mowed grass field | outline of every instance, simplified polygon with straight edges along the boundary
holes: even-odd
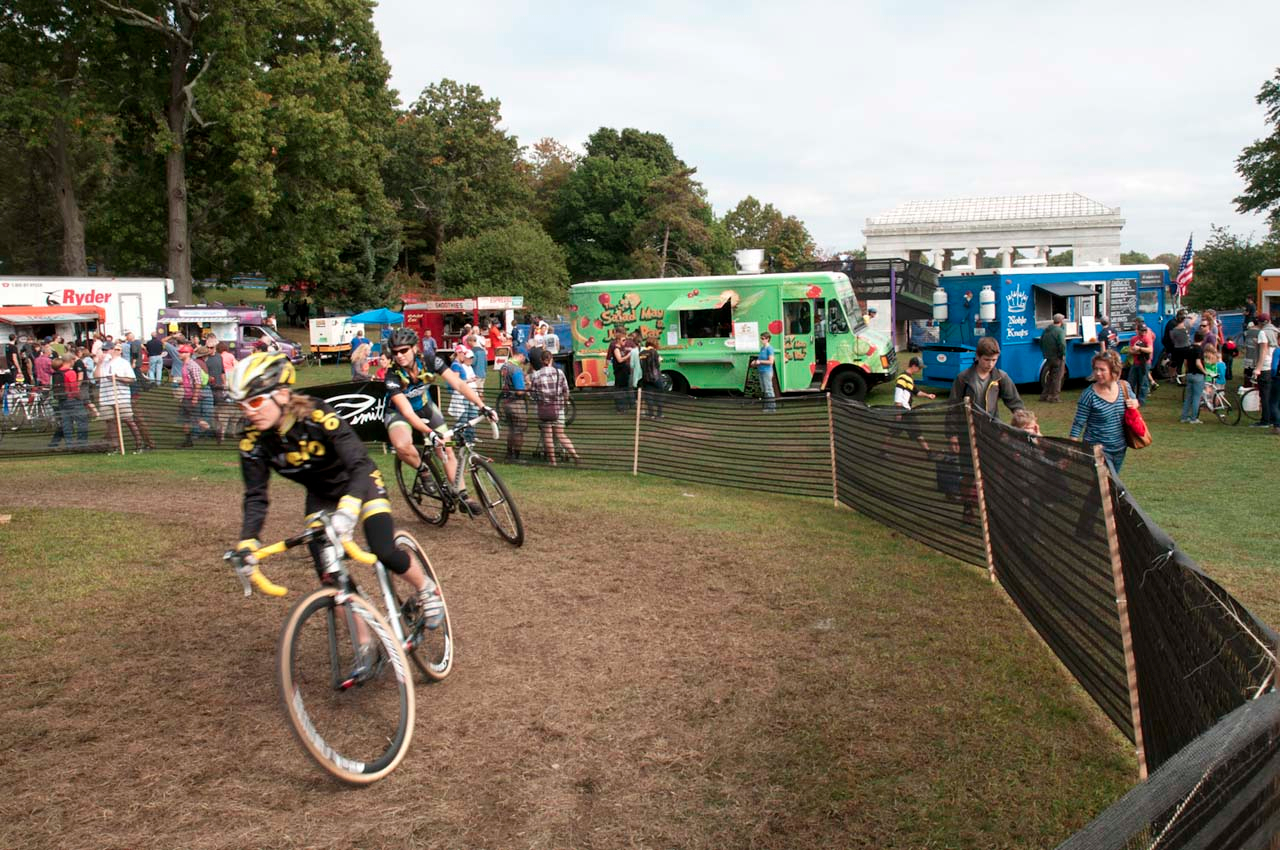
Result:
[[[459,670],[443,685],[420,689],[419,736],[404,766],[372,792],[341,792],[323,780],[284,734],[272,690],[270,658],[285,604],[244,598],[217,556],[238,537],[239,483],[234,451],[62,458],[0,464],[0,561],[0,658],[8,686],[0,700],[0,750],[18,754],[0,789],[0,846],[209,847],[411,846],[446,847],[1048,847],[1080,827],[1133,784],[1137,770],[1129,748],[984,575],[829,503],[613,474],[502,466],[525,514],[530,540],[521,551],[504,547],[486,525],[454,519],[444,530],[422,528],[395,497],[397,520],[420,537],[441,571],[459,634]],[[1265,533],[1280,517],[1265,491],[1280,441],[1253,429],[1177,425],[1178,390],[1166,384],[1146,409],[1157,444],[1128,456],[1123,478],[1140,502],[1209,573],[1267,622],[1280,621],[1276,565]],[[297,488],[277,479],[269,535],[292,533],[301,511]],[[1066,403],[1038,408],[1045,433],[1065,436],[1077,393]],[[307,384],[342,379],[346,366],[302,369]],[[309,585],[305,564],[285,574],[299,589]]]

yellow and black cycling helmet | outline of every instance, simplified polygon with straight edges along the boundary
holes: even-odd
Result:
[[[286,355],[278,352],[272,353],[259,352],[253,354],[237,363],[231,374],[229,382],[229,393],[232,399],[237,402],[273,391],[278,388],[294,384],[296,377],[295,368]]]

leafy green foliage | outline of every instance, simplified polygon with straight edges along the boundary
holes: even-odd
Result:
[[[1129,252],[1122,252],[1120,256],[1120,263],[1124,265],[1133,265],[1148,264],[1152,263],[1152,259],[1146,254],[1138,251],[1131,251]]]
[[[1272,126],[1271,134],[1246,146],[1236,161],[1236,169],[1245,182],[1246,190],[1234,199],[1238,211],[1244,213],[1253,212],[1266,214],[1271,222],[1274,235],[1276,226],[1280,226],[1280,67],[1274,77],[1263,84],[1256,98],[1257,102],[1264,107],[1266,123]]]
[[[1069,266],[1073,265],[1074,259],[1072,250],[1052,253],[1047,262],[1047,266]]]
[[[550,228],[556,197],[572,174],[582,157],[563,144],[552,138],[543,138],[533,144],[528,152],[523,171],[532,191],[531,207],[535,219],[546,228]]]
[[[566,250],[571,277],[575,281],[731,271],[731,239],[715,218],[700,183],[692,179],[694,171],[677,157],[669,141],[662,135],[629,128],[619,131],[603,127],[591,135],[586,144],[587,153],[560,190],[551,219],[551,233]]]
[[[754,196],[748,196],[724,216],[724,224],[737,249],[752,248],[763,248],[773,271],[786,271],[817,259],[816,248],[803,222],[793,216],[785,216],[771,204],[762,205]]]
[[[1280,244],[1270,241],[1254,242],[1251,237],[1240,237],[1223,227],[1213,226],[1211,238],[1196,252],[1194,280],[1183,299],[1186,305],[1196,309],[1206,308],[1231,309],[1243,305],[1245,297],[1255,292],[1258,275],[1263,269],[1280,265]]]
[[[567,304],[569,279],[564,252],[538,225],[528,222],[519,222],[453,240],[444,246],[438,273],[438,281],[446,295],[458,297],[484,295],[523,295],[528,309],[544,312],[562,308]]]
[[[415,266],[434,268],[448,239],[470,236],[529,217],[533,195],[517,140],[500,129],[501,105],[497,99],[486,99],[480,87],[445,79],[426,88],[414,105],[398,116],[391,138],[391,155],[383,172],[388,193],[399,204],[400,216],[417,254]]]

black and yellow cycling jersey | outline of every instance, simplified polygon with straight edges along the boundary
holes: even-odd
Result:
[[[263,431],[246,428],[239,443],[242,474],[245,482],[244,511],[241,540],[249,540],[258,537],[267,513],[269,478],[272,470],[306,488],[308,506],[336,505],[344,496],[353,496],[362,502],[361,520],[376,512],[390,512],[390,506],[380,472],[352,428],[328,405],[316,400],[313,409],[301,414],[288,411],[278,427]]]

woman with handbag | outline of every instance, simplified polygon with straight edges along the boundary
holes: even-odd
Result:
[[[1134,424],[1127,425],[1127,420],[1136,417],[1140,420],[1138,400],[1127,383],[1119,379],[1120,368],[1118,360],[1107,353],[1100,353],[1092,358],[1094,382],[1081,393],[1069,436],[1075,440],[1083,439],[1086,444],[1101,446],[1108,466],[1118,476],[1130,443],[1126,438],[1126,427],[1134,428]],[[1149,435],[1142,424],[1143,435],[1149,443]],[[1126,414],[1131,409],[1136,413]]]

